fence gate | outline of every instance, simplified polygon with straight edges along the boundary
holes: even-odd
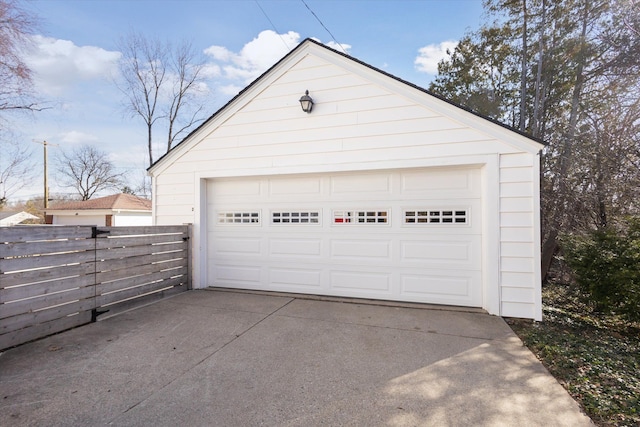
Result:
[[[190,289],[191,285],[190,264],[190,225],[178,226],[104,227],[78,226],[26,226],[0,227],[0,350],[96,320],[99,314],[119,312],[150,301]]]

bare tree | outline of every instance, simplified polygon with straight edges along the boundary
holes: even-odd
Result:
[[[64,151],[58,156],[57,161],[56,170],[63,186],[74,188],[80,196],[82,200],[88,200],[99,191],[120,188],[123,182],[124,174],[116,172],[114,166],[107,158],[107,154],[92,146],[84,145],[68,153]]]
[[[198,116],[203,106],[195,105],[195,97],[200,88],[204,63],[199,60],[191,44],[184,42],[174,47],[170,44],[147,38],[137,33],[132,33],[118,43],[122,54],[120,62],[120,76],[116,84],[125,97],[125,107],[132,117],[140,117],[144,122],[147,129],[147,145],[150,165],[154,163],[153,140],[154,130],[159,121],[166,121],[167,136],[166,138],[168,152],[179,135],[186,131],[201,120]]]
[[[29,44],[29,38],[38,23],[35,16],[21,8],[17,0],[0,0],[0,111],[23,110],[40,110],[32,95],[31,71],[22,58],[23,49]]]
[[[150,199],[152,194],[151,189],[151,179],[145,172],[144,168],[140,168],[129,172],[126,176],[127,180],[121,190],[123,193],[130,194],[145,198]]]
[[[33,95],[32,75],[31,71],[24,61],[23,56],[24,50],[30,45],[30,38],[37,26],[38,22],[35,16],[22,8],[18,0],[0,0],[0,208],[7,203],[8,197],[27,185],[32,175],[33,169],[30,159],[30,151],[26,146],[17,144],[9,131],[5,117],[5,113],[15,111],[37,111],[41,110]]]
[[[149,165],[153,164],[153,126],[161,116],[158,106],[160,91],[165,79],[167,63],[166,50],[162,44],[156,41],[150,41],[138,34],[132,33],[120,42],[120,49],[122,53],[120,64],[120,80],[117,84],[127,100],[126,107],[133,117],[138,116],[143,120],[147,128],[147,141],[149,160]]]
[[[31,153],[28,147],[19,144],[9,139],[4,139],[2,132],[0,134],[0,210],[7,202],[9,197],[27,185],[32,177],[34,169],[30,157]]]
[[[166,111],[166,117],[168,124],[167,152],[171,149],[176,139],[182,134],[196,123],[202,120],[199,115],[202,110],[202,105],[197,105],[195,97],[199,90],[199,86],[202,81],[203,62],[198,61],[195,53],[190,43],[184,42],[173,51],[171,75],[172,85],[172,91],[170,96],[168,109]],[[185,119],[180,115],[185,112]]]

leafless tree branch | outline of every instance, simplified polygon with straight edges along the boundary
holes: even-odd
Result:
[[[118,189],[123,184],[124,174],[116,172],[114,166],[107,158],[106,153],[92,146],[84,145],[70,152],[61,151],[61,153],[56,160],[57,165],[56,169],[62,185],[70,188],[74,188],[82,200],[88,200],[98,192],[103,190],[112,189]]]

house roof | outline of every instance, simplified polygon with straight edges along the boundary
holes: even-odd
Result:
[[[0,211],[0,220],[2,220],[18,214],[20,212],[8,211]]]
[[[23,211],[0,211],[0,220],[6,219],[15,216],[22,214],[25,218],[26,219],[37,219],[38,217]]]
[[[38,217],[27,212],[23,211],[0,211],[0,224],[5,225],[11,225],[18,224],[28,219],[38,219]]]
[[[548,145],[544,141],[527,133],[492,118],[476,112],[469,108],[449,100],[442,96],[398,77],[366,63],[343,52],[336,50],[310,38],[307,38],[247,86],[196,128],[194,129],[176,145],[147,168],[148,172],[179,147],[192,136],[223,112],[240,97],[259,82],[274,69],[307,44],[313,44],[350,60],[419,91],[427,94],[451,105],[474,115],[531,140],[542,145]]]
[[[104,197],[82,201],[65,202],[51,206],[47,210],[102,210],[109,209],[113,210],[148,211],[152,210],[151,200],[138,197],[134,195],[121,193]]]

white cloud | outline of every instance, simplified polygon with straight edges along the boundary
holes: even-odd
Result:
[[[282,35],[270,30],[264,30],[256,38],[244,45],[240,52],[233,52],[222,46],[213,45],[203,51],[214,61],[207,66],[212,72],[221,71],[221,77],[231,80],[240,81],[246,85],[256,78],[274,64],[299,43],[300,35],[292,30]]]
[[[278,61],[300,43],[300,35],[292,30],[281,35],[271,30],[263,30],[257,37],[245,44],[239,52],[234,52],[223,46],[213,45],[203,51],[211,60],[205,67],[204,73],[205,77],[214,80],[215,87],[212,92],[223,95],[234,96]],[[352,45],[344,44],[339,45],[334,42],[328,42],[327,46],[340,51],[348,51]]]
[[[27,55],[26,62],[34,72],[35,81],[38,86],[39,90],[49,95],[59,95],[79,81],[106,78],[117,70],[117,62],[121,55],[120,52],[110,51],[94,46],[76,46],[73,42],[36,35],[34,39],[34,47]]]
[[[221,67],[219,65],[211,63],[207,63],[209,64],[205,64],[201,72],[201,76],[205,78],[214,78],[219,77],[222,73]]]
[[[438,70],[437,67],[438,63],[447,56],[447,50],[452,51],[454,50],[458,43],[457,41],[448,40],[437,44],[430,44],[419,49],[419,53],[414,62],[417,70],[423,72],[436,75]]]
[[[148,163],[148,149],[146,144],[131,144],[125,149],[114,150],[109,153],[109,160],[113,162],[116,165],[125,169],[137,169],[135,168],[143,169],[149,166]],[[159,153],[163,153],[162,149],[166,149],[166,143],[163,142],[162,145],[158,143],[153,143],[154,157],[159,158]]]
[[[348,53],[352,46],[348,44],[339,43],[333,42],[335,41],[331,41],[327,43],[326,42],[326,46],[338,51]]]
[[[99,139],[97,136],[78,131],[72,130],[74,131],[65,132],[59,135],[57,139],[63,143],[72,144],[90,144],[99,141]]]
[[[238,94],[244,87],[242,86],[230,84],[229,85],[225,85],[221,86],[218,87],[218,92],[225,95],[234,96]]]
[[[225,62],[231,60],[234,54],[226,48],[222,46],[213,45],[203,51],[205,54],[212,57],[213,59]]]

